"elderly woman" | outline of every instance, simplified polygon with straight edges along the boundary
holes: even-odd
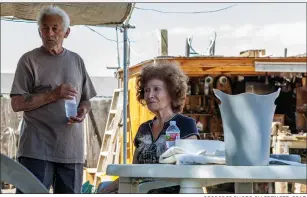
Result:
[[[179,114],[183,108],[186,95],[188,78],[177,65],[165,62],[167,63],[161,63],[144,67],[137,81],[137,98],[140,103],[145,104],[150,111],[155,115],[154,119],[141,124],[135,138],[135,145],[136,149],[133,163],[158,163],[161,154],[166,151],[166,143],[165,132],[171,121],[176,121],[176,124],[180,130],[180,135],[181,139],[197,139],[199,136],[194,119]]]
[[[141,124],[136,135],[134,142],[136,149],[134,154],[133,163],[136,164],[151,164],[158,163],[160,155],[166,151],[166,143],[165,132],[170,124],[170,121],[176,121],[176,124],[180,131],[180,139],[199,139],[199,134],[196,125],[195,120],[180,114],[183,108],[186,95],[188,78],[177,65],[167,62],[162,63],[152,64],[145,67],[143,69],[137,80],[137,98],[140,103],[147,106],[147,107],[155,116],[153,119]],[[150,192],[153,193],[179,193],[179,186],[174,187],[162,188]],[[108,192],[116,190],[118,187],[118,180],[101,191],[102,192]]]

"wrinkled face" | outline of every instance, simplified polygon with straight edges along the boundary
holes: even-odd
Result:
[[[145,84],[144,93],[144,99],[146,103],[149,110],[153,112],[153,113],[164,109],[169,108],[171,109],[171,99],[168,92],[166,85],[162,80],[156,79],[151,79]]]
[[[69,31],[69,27],[66,32],[64,32],[63,23],[63,21],[61,17],[57,15],[45,15],[42,19],[40,28],[39,29],[43,44],[46,48],[50,50],[56,48],[61,47],[63,43],[64,38],[67,38],[69,34],[70,30]]]

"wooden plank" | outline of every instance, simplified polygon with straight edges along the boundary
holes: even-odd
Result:
[[[208,72],[226,72],[231,70],[231,72],[254,72],[254,67],[252,66],[240,66],[234,65],[236,66],[218,66],[206,69],[207,68],[203,68],[203,71]]]
[[[201,72],[202,74],[206,73],[204,74],[219,72],[228,72],[229,70],[233,70],[230,72],[254,72],[254,68],[251,66],[246,67],[234,66],[221,66],[213,67],[209,66],[211,67],[192,67],[186,68],[182,67],[182,68],[185,73],[192,72]]]
[[[255,61],[260,62],[307,62],[305,57],[169,57],[165,58],[156,58],[155,61],[164,60],[173,61],[179,63],[182,68],[187,67],[187,68],[204,67],[224,67],[223,72],[228,72],[234,74],[247,75],[245,74],[252,75],[262,75],[265,73],[255,73],[254,64]],[[141,68],[149,64],[153,63],[154,59],[152,59],[140,63],[136,65],[129,67],[129,78],[140,72]],[[242,67],[247,67],[241,69],[244,69],[239,71],[243,73],[232,73],[237,71],[235,70],[235,66]],[[117,71],[121,80],[123,78],[123,74],[122,70]],[[208,74],[210,73],[205,73],[209,70],[204,70],[203,73],[198,73],[201,75]]]
[[[255,72],[241,71],[223,71],[217,72],[219,71],[212,71],[208,70],[204,72],[193,72],[195,71],[187,72],[183,72],[190,77],[200,77],[209,75],[214,76],[223,75],[227,75],[244,76],[264,76],[274,74],[272,73]],[[137,75],[136,73],[135,75]]]
[[[265,76],[275,74],[270,72],[266,73],[262,72],[246,71],[212,71],[208,70],[200,72],[200,71],[197,72],[193,70],[191,71],[184,71],[184,73],[190,77],[204,77],[208,75],[214,76],[223,75],[241,76]],[[129,77],[131,78],[135,77],[139,75],[139,72],[136,72],[132,74],[130,73]]]
[[[92,110],[90,110],[88,115],[89,115],[91,121],[94,128],[94,132],[97,137],[98,142],[100,147],[101,147],[102,143],[102,141],[99,131],[94,115]]]

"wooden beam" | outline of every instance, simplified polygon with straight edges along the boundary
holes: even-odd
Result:
[[[255,71],[255,61],[260,62],[307,62],[305,57],[273,57],[275,58],[269,57],[165,57],[161,58],[156,58],[155,61],[163,60],[167,60],[169,61],[178,63],[185,73],[195,75],[196,74],[200,76],[208,74],[222,74],[226,73],[234,75],[242,75],[247,76],[251,75],[255,76],[258,75],[262,76],[266,74],[264,73]],[[151,59],[140,63],[134,66],[129,67],[129,77],[135,76],[140,72],[142,67],[152,63],[155,60]],[[123,73],[121,69],[119,72],[119,77],[123,79]]]
[[[190,53],[190,47],[188,42],[188,38],[186,38],[185,51],[185,56],[188,57],[189,57]]]
[[[99,145],[99,147],[100,149],[102,145],[102,141],[99,131],[94,115],[92,110],[89,111],[89,116],[92,123],[94,129],[94,133],[96,134]]]
[[[167,29],[162,29],[160,30],[161,40],[160,38],[161,42],[161,48],[160,55],[163,56],[167,56],[168,54],[168,34]]]

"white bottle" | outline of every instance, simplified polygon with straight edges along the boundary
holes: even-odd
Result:
[[[174,146],[175,144],[175,140],[180,139],[180,131],[178,127],[176,125],[176,121],[170,121],[170,125],[166,130],[166,135],[165,133],[166,141],[166,148],[169,149],[169,148]]]
[[[77,108],[76,97],[73,97],[75,98],[71,100],[67,99],[65,101],[65,108],[66,116],[69,120],[70,117],[76,117],[77,115]]]

